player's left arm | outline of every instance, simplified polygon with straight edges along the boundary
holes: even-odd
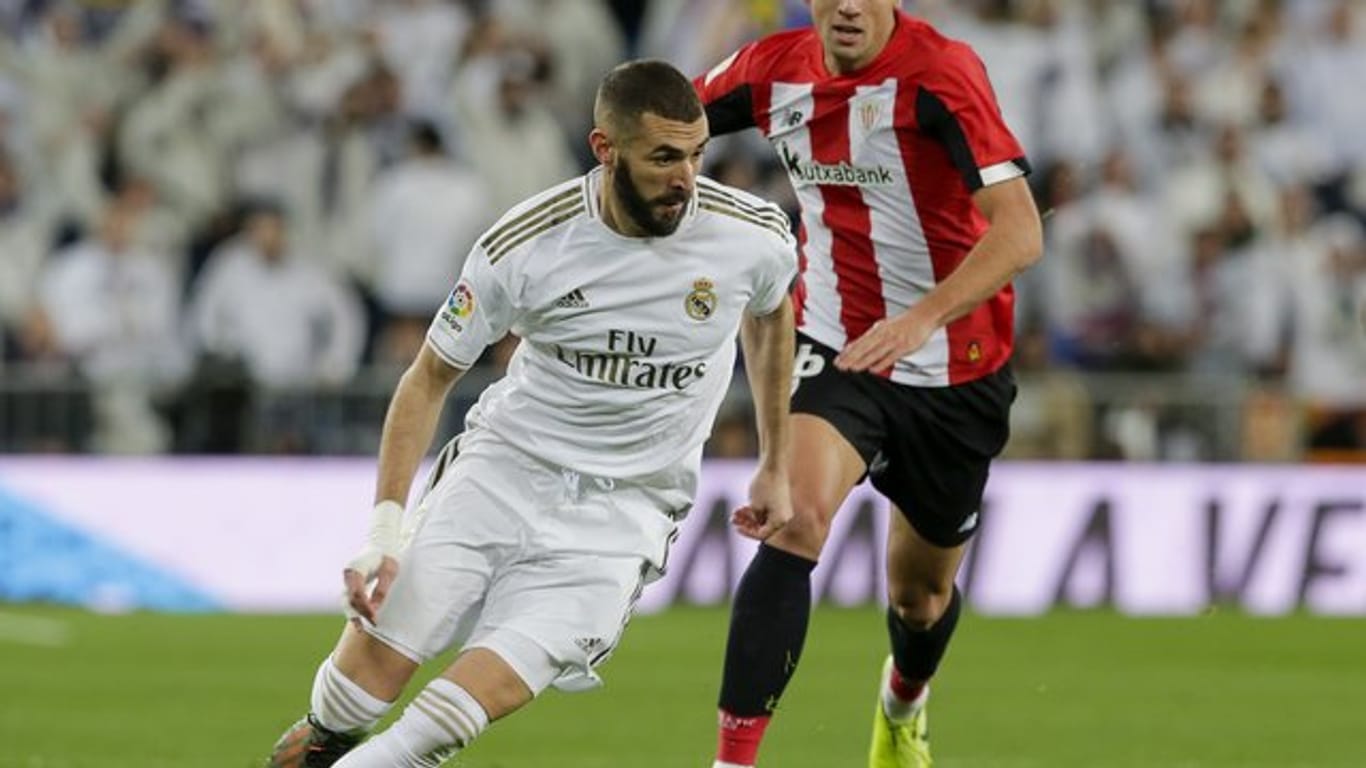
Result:
[[[787,524],[792,516],[786,465],[788,446],[788,407],[794,356],[794,321],[791,300],[784,296],[776,309],[762,316],[746,315],[741,323],[740,334],[747,375],[754,400],[756,425],[759,436],[759,465],[751,485],[749,504],[735,511],[731,518],[740,534],[762,541]]]
[[[1017,275],[1036,262],[1042,254],[1042,224],[1030,190],[1022,176],[980,188],[973,195],[974,202],[988,222],[988,228],[961,264],[922,299],[900,314],[878,322],[863,335],[845,348],[836,358],[837,368],[852,371],[882,371],[894,365],[896,361],[920,348],[935,331],[970,312],[999,291]]]

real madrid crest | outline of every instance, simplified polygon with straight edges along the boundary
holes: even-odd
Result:
[[[706,321],[714,314],[717,302],[717,296],[714,290],[714,283],[708,278],[699,278],[693,282],[693,290],[685,297],[684,307],[688,316],[696,321]]]

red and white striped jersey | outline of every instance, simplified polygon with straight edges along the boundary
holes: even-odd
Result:
[[[778,33],[748,44],[695,81],[715,136],[755,126],[770,140],[788,172],[800,202],[801,279],[795,296],[800,331],[837,350],[864,333],[873,324],[913,305],[957,268],[988,226],[970,197],[975,190],[1029,173],[1023,151],[1004,122],[982,63],[968,45],[942,36],[931,26],[898,10],[895,29],[886,48],[867,66],[853,74],[835,75],[826,69],[818,33],[811,27]],[[936,332],[921,349],[899,361],[889,373],[893,381],[920,386],[945,386],[973,380],[996,370],[1007,362],[1013,346],[1013,289],[1008,285],[977,309]]]

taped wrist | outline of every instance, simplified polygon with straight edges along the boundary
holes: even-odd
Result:
[[[400,543],[400,532],[404,509],[398,502],[391,500],[384,500],[377,503],[374,507],[367,545],[382,556],[393,557],[397,554]]]

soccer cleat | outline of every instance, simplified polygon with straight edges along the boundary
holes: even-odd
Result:
[[[893,662],[889,655],[883,667],[875,708],[872,738],[868,762],[869,768],[928,768],[932,765],[928,736],[928,723],[926,709],[923,703],[909,720],[897,723],[887,717],[882,702],[882,690],[888,683]]]
[[[323,728],[310,714],[290,727],[276,743],[266,768],[328,768],[361,742],[363,735],[342,733]]]

